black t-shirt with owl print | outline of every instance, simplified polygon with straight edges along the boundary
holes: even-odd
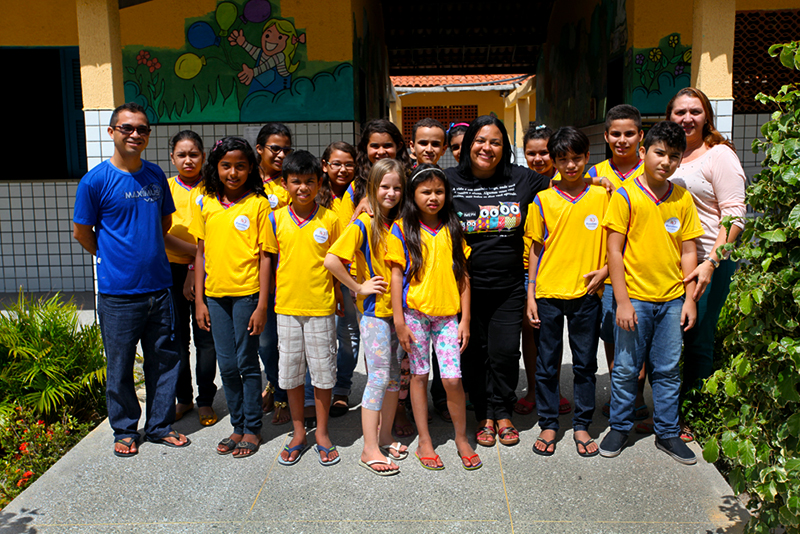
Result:
[[[472,248],[471,262],[471,286],[478,289],[508,289],[523,281],[523,234],[528,208],[537,193],[548,188],[550,179],[527,168],[513,165],[510,178],[497,174],[490,178],[478,179],[460,174],[455,167],[444,170],[453,188],[454,207],[464,229],[467,242]]]

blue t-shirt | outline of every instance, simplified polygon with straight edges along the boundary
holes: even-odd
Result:
[[[175,209],[166,178],[162,170],[155,164],[142,160],[142,168],[133,174],[119,170],[107,159],[87,173],[80,182],[77,192],[73,219],[75,223],[94,226],[97,237],[97,271],[99,292],[103,294],[120,295],[130,295],[162,290],[172,286],[172,277],[165,250],[162,229],[162,217],[173,213]]]

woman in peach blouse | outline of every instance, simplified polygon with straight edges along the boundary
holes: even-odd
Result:
[[[695,327],[686,332],[684,340],[683,394],[695,387],[712,373],[715,329],[722,308],[730,289],[731,278],[736,268],[736,263],[730,260],[720,247],[735,240],[743,228],[746,211],[745,202],[745,176],[734,147],[714,126],[714,115],[709,100],[703,92],[694,88],[686,88],[679,91],[668,104],[665,118],[682,126],[686,135],[687,145],[680,166],[670,180],[688,190],[692,194],[705,234],[696,239],[698,266],[686,279],[697,278],[697,283],[694,295],[686,295],[697,300],[698,319]],[[732,216],[735,221],[729,232],[720,223],[725,216]],[[693,438],[687,427],[681,435],[686,442]]]

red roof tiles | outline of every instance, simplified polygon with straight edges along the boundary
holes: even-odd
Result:
[[[405,76],[391,76],[390,78],[394,87],[433,87],[445,85],[462,84],[487,84],[485,83],[497,84],[512,83],[507,80],[523,77],[525,74],[496,74],[494,75],[459,75]]]

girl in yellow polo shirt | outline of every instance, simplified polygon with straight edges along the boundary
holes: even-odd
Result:
[[[452,190],[443,171],[437,165],[423,164],[418,166],[408,183],[402,219],[393,224],[389,238],[386,259],[392,266],[391,292],[394,321],[400,343],[409,355],[412,377],[410,393],[419,435],[419,442],[416,455],[424,468],[439,471],[445,467],[434,450],[427,424],[427,385],[430,368],[429,347],[433,343],[447,397],[448,408],[455,428],[457,449],[464,468],[470,470],[478,468],[483,464],[467,440],[465,399],[461,381],[460,355],[469,341],[470,299],[467,259],[471,250],[465,243],[460,223],[452,207]]]
[[[241,458],[253,455],[261,445],[262,412],[260,398],[262,384],[258,353],[259,337],[267,320],[270,256],[264,251],[270,206],[262,185],[254,152],[246,140],[236,137],[227,137],[216,143],[203,170],[205,194],[195,203],[190,231],[198,240],[195,268],[197,320],[200,328],[209,331],[212,327],[217,359],[233,430],[232,434],[217,445],[217,453]]]

